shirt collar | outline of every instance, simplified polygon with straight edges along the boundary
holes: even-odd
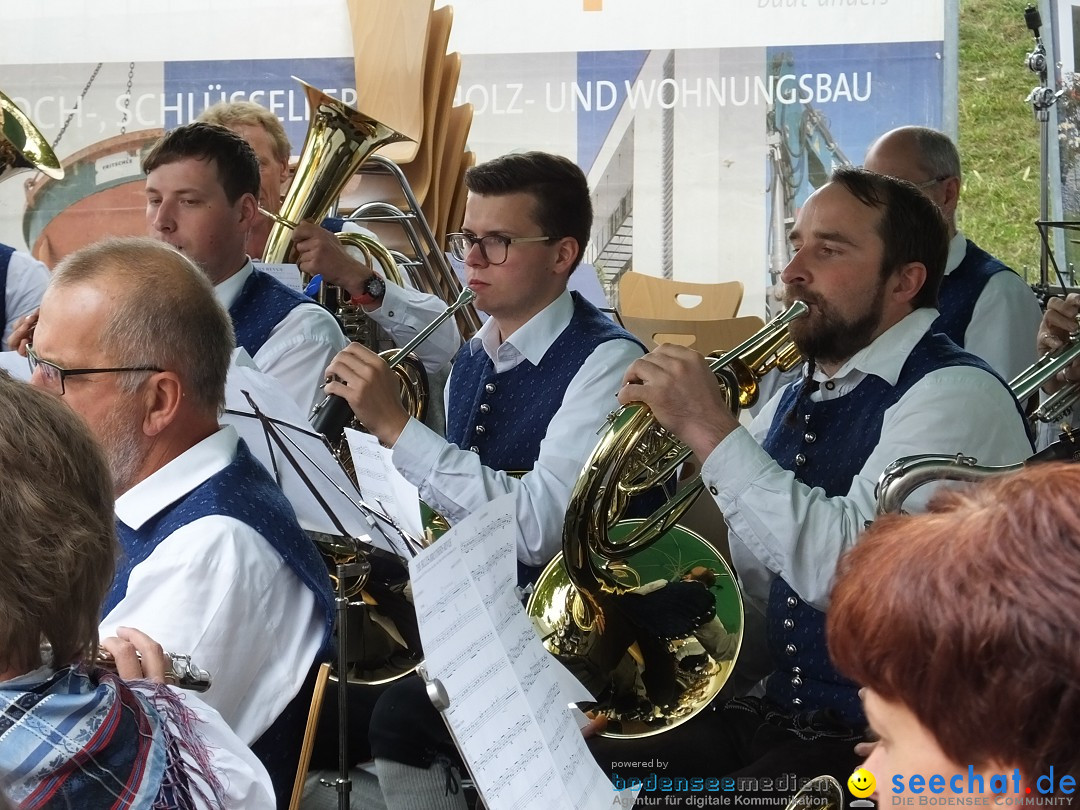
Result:
[[[227,311],[239,296],[245,283],[254,270],[252,260],[248,257],[241,269],[214,287],[215,296]]]
[[[488,318],[470,341],[470,350],[473,354],[482,348],[493,362],[497,372],[509,370],[525,359],[537,366],[555,340],[569,324],[575,308],[569,290],[565,290],[556,299],[509,336],[500,345],[498,327],[493,318]]]
[[[830,381],[840,384],[860,379],[869,373],[879,377],[891,385],[895,385],[912,349],[930,328],[939,313],[935,308],[924,307],[913,311],[876,338],[873,342],[859,351],[843,364],[831,377],[823,372],[820,368],[816,368],[813,377],[819,383]]]
[[[950,241],[944,275],[948,275],[954,271],[961,263],[965,257],[967,249],[967,241],[965,236],[959,229]]]
[[[231,463],[235,457],[239,438],[234,426],[224,426],[135,485],[116,499],[115,509],[117,517],[126,525],[137,530],[146,522]]]

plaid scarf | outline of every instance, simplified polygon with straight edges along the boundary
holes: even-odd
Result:
[[[170,688],[144,682],[126,683],[110,674],[76,665],[55,671],[48,667],[0,684],[0,787],[24,810],[41,808],[150,809],[187,810],[192,807],[222,807],[223,790],[212,773],[208,751],[196,731],[197,717]]]

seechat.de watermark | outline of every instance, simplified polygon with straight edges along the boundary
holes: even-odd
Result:
[[[895,806],[990,805],[1068,806],[1072,804],[1077,781],[1071,774],[1055,775],[1053,767],[1032,781],[1025,782],[1017,768],[1010,774],[996,774],[985,777],[969,765],[967,774],[893,775],[889,791],[891,804]]]

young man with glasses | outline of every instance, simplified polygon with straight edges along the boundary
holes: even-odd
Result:
[[[408,416],[401,407],[395,378],[378,356],[355,344],[342,351],[329,366],[326,393],[343,396],[366,427],[389,448],[396,468],[420,490],[421,497],[453,525],[501,494],[512,493],[516,501],[518,576],[528,580],[560,550],[561,530],[570,493],[599,429],[612,409],[625,367],[643,354],[642,344],[566,286],[580,260],[591,231],[593,205],[583,171],[564,157],[539,152],[507,155],[469,169],[465,177],[468,194],[462,233],[450,236],[450,250],[465,263],[466,283],[476,294],[475,306],[490,316],[478,333],[459,350],[447,387],[447,431],[445,439]],[[457,755],[440,718],[430,704],[419,677],[398,682],[378,700],[369,739],[388,806],[457,807],[462,797],[445,794],[445,774],[433,762]],[[507,472],[525,471],[519,479]]]
[[[1035,361],[1035,341],[1041,315],[1037,299],[1022,277],[971,241],[957,228],[956,211],[962,185],[960,160],[956,147],[945,134],[925,127],[905,126],[890,131],[879,137],[868,150],[864,163],[865,169],[910,181],[939,207],[948,224],[950,240],[948,259],[940,290],[939,315],[934,330],[947,334],[955,343],[985,360],[1008,382]]]
[[[147,238],[104,241],[71,254],[56,268],[42,302],[33,341],[26,349],[33,371],[31,383],[51,393],[80,416],[104,448],[116,495],[116,527],[123,553],[103,608],[102,636],[115,635],[118,626],[141,628],[172,650],[189,654],[215,678],[205,698],[266,765],[279,794],[288,797],[310,696],[309,670],[329,654],[334,609],[327,568],[275,482],[231,428],[218,425],[234,338],[229,318],[204,274],[179,252]]]

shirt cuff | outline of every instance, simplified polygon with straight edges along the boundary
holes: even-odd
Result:
[[[739,497],[773,462],[772,458],[765,452],[745,427],[740,426],[727,435],[709,455],[702,466],[701,475],[704,483],[722,511],[736,501]]]
[[[381,327],[386,328],[402,319],[407,303],[405,292],[402,288],[387,280],[385,286],[384,294],[377,307],[370,309],[365,308],[365,313]]]

